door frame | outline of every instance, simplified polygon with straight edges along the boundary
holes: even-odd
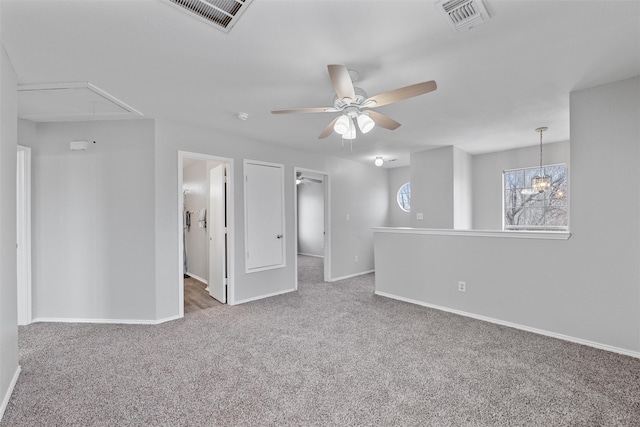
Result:
[[[227,276],[228,280],[227,285],[227,305],[235,305],[235,255],[234,240],[235,232],[234,199],[235,195],[234,186],[234,159],[230,158],[198,153],[183,151],[178,151],[178,179],[176,191],[177,193],[177,208],[178,219],[177,223],[178,239],[178,309],[179,317],[184,317],[184,247],[183,210],[184,206],[183,191],[183,160],[187,158],[204,161],[211,161],[226,164],[228,173],[227,177],[228,181],[227,185],[228,191],[226,206],[227,222]]]
[[[16,217],[17,239],[17,325],[27,325],[32,323],[33,316],[32,309],[32,253],[31,230],[31,147],[17,145],[17,177],[16,184],[17,198],[16,202],[17,208]]]
[[[295,230],[294,243],[294,247],[295,289],[298,290],[298,264],[297,260],[298,250],[298,202],[296,178],[298,172],[305,173],[311,173],[323,176],[324,194],[324,282],[331,282],[331,214],[330,204],[331,200],[330,193],[330,176],[327,172],[301,167],[294,167],[293,180],[294,208],[294,226]]]

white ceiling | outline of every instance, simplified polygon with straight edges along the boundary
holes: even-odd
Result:
[[[544,142],[569,140],[569,92],[640,75],[640,1],[483,1],[492,19],[468,32],[455,33],[430,1],[372,0],[255,0],[228,35],[161,0],[97,1],[1,1],[1,37],[21,83],[90,82],[143,113],[146,118],[164,118],[206,127],[227,134],[370,163],[377,156],[399,159],[388,166],[408,165],[409,153],[438,146],[453,145],[474,154],[537,144],[536,127],[549,126]],[[357,85],[371,95],[419,82],[435,79],[439,87],[435,92],[377,109],[403,124],[395,131],[378,128],[356,139],[352,152],[342,148],[338,134],[320,141],[316,138],[336,114],[271,115],[273,109],[327,106],[332,104],[333,90],[325,65],[334,63],[343,64],[361,73]],[[250,114],[245,122],[236,117],[238,111]]]

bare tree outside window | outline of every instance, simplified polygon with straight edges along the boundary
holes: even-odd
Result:
[[[541,173],[539,167],[510,170],[503,172],[504,193],[504,230],[566,230],[568,225],[568,184],[566,164],[553,165],[543,166],[542,173],[551,176],[551,187],[541,193],[533,190],[531,185],[533,177]]]

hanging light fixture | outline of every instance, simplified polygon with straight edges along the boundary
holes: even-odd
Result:
[[[551,177],[543,173],[543,158],[542,137],[542,133],[549,129],[546,127],[540,127],[535,130],[540,133],[540,157],[539,170],[537,175],[533,177],[532,182],[532,188],[534,192],[542,193],[551,187]]]
[[[375,166],[380,167],[384,164],[384,162],[381,156],[377,156],[374,162]]]

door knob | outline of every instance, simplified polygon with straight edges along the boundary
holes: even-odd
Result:
[[[280,239],[284,236],[282,234],[278,234],[276,237],[279,239]]]

